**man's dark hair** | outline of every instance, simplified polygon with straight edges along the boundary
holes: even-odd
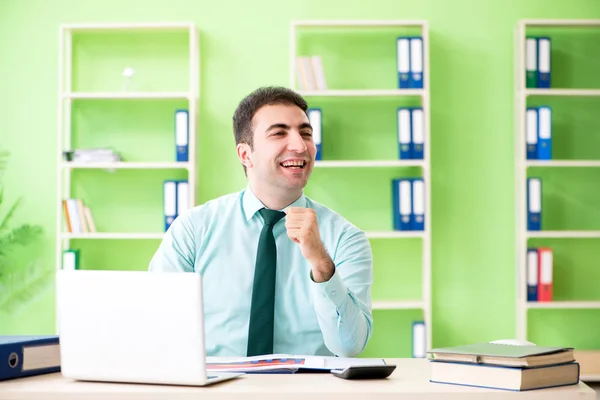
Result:
[[[306,101],[298,94],[292,90],[282,87],[271,86],[259,88],[248,95],[240,102],[233,116],[233,126],[236,145],[240,143],[246,143],[253,149],[253,131],[252,120],[257,110],[266,105],[276,105],[280,104],[287,105],[296,105],[306,113],[308,107]]]

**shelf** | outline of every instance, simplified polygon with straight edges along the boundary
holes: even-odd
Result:
[[[192,208],[197,202],[197,145],[200,132],[197,109],[201,107],[199,89],[203,72],[200,60],[200,32],[194,21],[118,22],[100,22],[60,24],[57,34],[56,109],[57,121],[56,134],[58,150],[54,154],[56,164],[54,232],[52,236],[55,246],[53,267],[58,270],[71,261],[63,259],[65,250],[74,249],[83,244],[110,246],[98,257],[86,253],[75,257],[75,263],[104,262],[114,256],[110,248],[147,243],[153,246],[165,238],[163,222],[147,227],[136,225],[135,220],[116,215],[111,216],[122,225],[99,227],[98,232],[69,232],[68,226],[75,220],[81,226],[93,226],[93,220],[99,220],[92,206],[92,221],[81,214],[81,207],[64,207],[64,199],[79,198],[85,208],[102,198],[104,188],[99,186],[93,171],[105,176],[114,171],[128,176],[128,182],[133,183],[145,174],[176,174],[172,180],[186,179],[188,183],[187,191],[176,193],[187,202],[181,207]],[[76,121],[85,118],[78,106],[84,104],[94,109],[94,115],[102,112],[106,105],[121,111],[118,121],[108,121],[110,128],[120,123],[123,136],[145,134],[133,124],[122,124],[130,115],[119,107],[130,105],[167,107],[171,112],[156,118],[172,128],[155,132],[166,139],[164,147],[172,156],[122,160],[106,157],[97,159],[77,157],[68,161],[64,155],[66,150],[74,150],[79,139],[85,139],[88,126]],[[121,81],[109,86],[92,87],[106,72],[104,66],[111,65],[124,68],[133,54],[145,58],[157,59],[155,52],[161,52],[165,46],[171,48],[166,61],[152,66],[151,72],[159,75],[184,74],[181,85],[158,87],[121,88]],[[179,108],[189,110],[186,121],[189,161],[177,162],[175,156],[177,140],[175,132],[178,123],[183,121],[172,111]],[[110,147],[122,147],[124,142],[110,133],[103,130],[92,133],[94,141]],[[117,256],[132,264],[141,257],[143,265],[145,255],[125,253]],[[154,193],[152,201],[163,203],[164,191],[161,178],[159,191]],[[108,51],[116,37],[127,38],[115,52]],[[137,206],[135,200],[121,204],[126,210],[135,210]],[[86,195],[78,195],[73,191],[81,184],[88,189]],[[112,190],[119,191],[119,182],[110,179],[102,184],[115,185]],[[54,332],[59,332],[58,320],[55,319]],[[88,71],[84,76],[76,72],[83,69]],[[75,169],[88,171],[80,173],[73,173]],[[87,59],[90,52],[94,53],[92,59]]]
[[[562,27],[585,26],[596,26],[600,27],[600,19],[572,19],[568,20],[558,19],[548,19],[530,20],[526,19],[521,21],[524,26],[549,27]]]
[[[363,161],[341,160],[324,161],[315,161],[315,167],[323,168],[328,167],[332,168],[355,167],[424,167],[425,164],[424,160],[367,160]]]
[[[425,238],[425,231],[365,231],[368,238],[377,239],[405,238]]]
[[[161,100],[170,99],[181,99],[183,100],[192,98],[193,94],[185,92],[72,92],[68,93],[63,93],[62,96],[65,99],[163,99]]]
[[[289,86],[310,102],[389,102],[406,102],[418,104],[425,110],[423,117],[423,137],[426,144],[430,141],[430,54],[428,20],[387,20],[383,19],[365,20],[326,20],[299,20],[290,22],[289,47]],[[366,42],[383,39],[382,49],[386,48],[389,56],[397,60],[397,35],[421,36],[422,43],[423,88],[398,88],[397,72],[393,65],[388,71],[393,81],[391,85],[350,84],[346,85],[306,85],[298,78],[303,67],[298,65],[298,56],[318,55],[318,49],[311,44],[319,38],[307,38],[302,32],[312,35],[326,37],[331,34],[337,35],[348,30],[359,36],[364,32],[380,32],[385,36],[369,37]],[[424,295],[418,299],[373,301],[373,310],[420,310],[425,324],[424,343],[426,348],[430,348],[432,336],[431,309],[431,232],[429,228],[423,231],[396,231],[391,225],[372,230],[362,229],[369,240],[393,240],[416,239],[414,244],[422,248],[423,257],[420,262],[422,272],[420,288]],[[423,159],[401,159],[397,154],[383,159],[334,159],[327,157],[323,160],[315,161],[314,170],[322,168],[353,168],[354,173],[359,171],[355,168],[380,168],[370,170],[375,175],[383,171],[404,173],[410,171],[423,178],[426,199],[430,190],[431,158],[426,154]],[[424,204],[426,218],[431,215],[430,201],[426,200]],[[321,55],[325,62],[329,54],[336,59],[333,48]],[[306,38],[311,43],[306,47],[302,45]],[[325,77],[327,82],[327,68],[325,64]],[[368,62],[373,61],[367,57],[363,61]],[[396,119],[397,115],[391,114],[392,119]],[[369,170],[361,169],[365,174]],[[348,55],[340,54],[342,58]],[[371,132],[377,134],[386,132]]]
[[[545,160],[533,161],[529,160],[525,163],[527,167],[600,167],[600,161],[590,160],[589,161],[585,160]]]
[[[396,96],[424,96],[427,90],[423,89],[388,89],[390,90],[382,89],[348,89],[344,90],[321,90],[323,91],[315,90],[310,91],[308,90],[298,90],[298,93],[303,96],[310,97],[373,97]]]
[[[67,239],[162,239],[164,235],[164,232],[160,232],[152,233],[154,232],[140,233],[119,233],[99,232],[94,233],[62,233],[60,238]]]
[[[576,97],[581,96],[600,96],[600,89],[527,89],[523,92],[527,96],[572,96]]]
[[[79,169],[189,169],[191,164],[188,162],[84,162],[62,162],[62,168]]]
[[[422,20],[307,20],[303,21],[295,21],[291,23],[295,27],[397,27],[401,26],[406,27],[410,26],[419,27],[427,25],[427,21]]]
[[[566,231],[527,231],[526,235],[529,238],[600,238],[600,231]]]
[[[600,301],[551,301],[549,302],[527,302],[527,308],[532,309],[538,309],[542,308],[551,309],[600,309]]]
[[[406,300],[406,301],[399,300],[397,301],[374,301],[372,304],[372,308],[375,310],[383,310],[406,309],[420,309],[424,308],[424,303],[418,300],[416,301],[410,301]]]
[[[194,29],[195,27],[193,23],[177,23],[167,22],[165,23],[100,23],[78,24],[65,24],[61,26],[64,29],[72,31],[80,31],[84,32],[93,31],[98,31],[113,30],[117,31],[122,30],[185,30]]]

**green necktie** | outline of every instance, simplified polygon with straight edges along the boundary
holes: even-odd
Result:
[[[273,354],[274,312],[275,285],[277,253],[275,239],[273,235],[273,226],[286,214],[283,212],[262,208],[259,212],[265,221],[259,239],[256,262],[250,315],[247,356]]]

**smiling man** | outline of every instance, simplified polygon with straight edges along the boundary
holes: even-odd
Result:
[[[303,191],[312,172],[316,151],[305,100],[295,92],[282,87],[265,87],[254,91],[241,101],[233,116],[233,125],[238,157],[247,176],[248,184],[244,190],[211,200],[180,215],[171,225],[150,263],[149,270],[190,272],[202,274],[204,284],[206,347],[209,356],[250,356],[277,353],[309,355],[355,356],[365,348],[372,331],[371,288],[373,275],[371,247],[365,234],[337,213],[304,195]]]

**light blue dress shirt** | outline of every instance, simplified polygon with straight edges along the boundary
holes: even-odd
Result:
[[[335,266],[335,273],[328,282],[316,283],[311,278],[311,265],[302,255],[299,245],[287,236],[284,216],[273,229],[277,248],[277,261],[273,352],[285,354],[355,356],[365,348],[372,331],[371,287],[373,278],[373,260],[370,244],[364,232],[330,209],[310,199],[303,194],[291,206],[313,208],[316,212],[322,242]],[[257,211],[264,206],[248,186],[243,191],[222,196],[185,212],[175,219],[151,260],[148,270],[166,272],[173,271],[201,273],[203,279],[206,351],[208,356],[246,356],[251,298],[258,239],[263,226],[262,216]]]

